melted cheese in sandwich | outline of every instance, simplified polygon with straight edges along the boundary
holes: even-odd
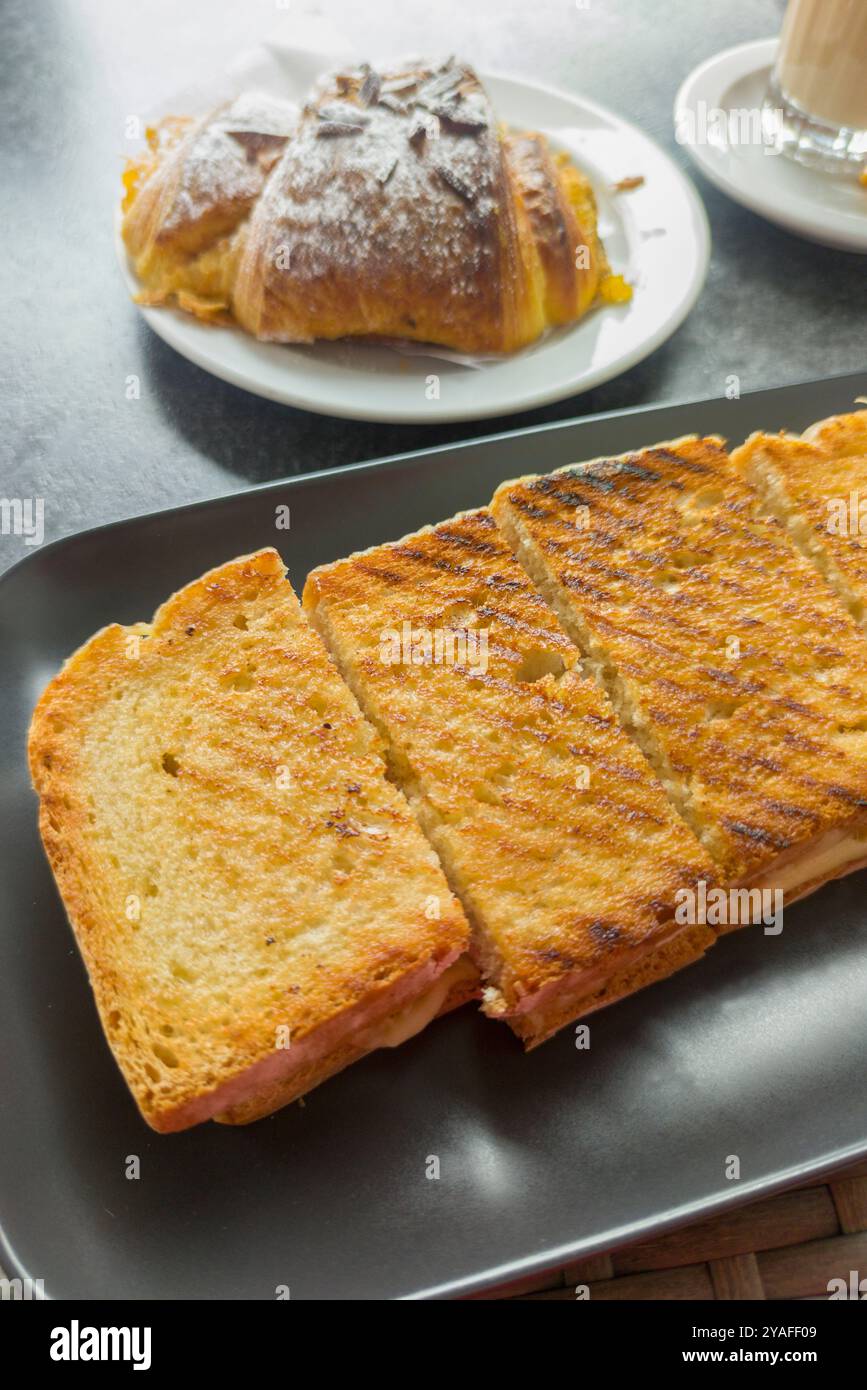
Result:
[[[801,887],[817,880],[822,882],[839,876],[861,860],[867,862],[867,840],[833,831],[822,837],[803,855],[779,866],[752,883],[752,887],[781,889],[785,894],[789,894]]]
[[[477,970],[467,956],[462,956],[444,971],[428,989],[414,999],[406,1006],[360,1035],[358,1043],[371,1050],[383,1047],[398,1047],[409,1038],[422,1031],[440,1012],[453,988],[463,980],[470,980],[477,975]]]

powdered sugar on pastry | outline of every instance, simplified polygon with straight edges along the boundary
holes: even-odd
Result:
[[[498,316],[502,257],[497,212],[505,181],[501,150],[492,113],[475,73],[462,66],[437,73],[425,68],[388,74],[379,79],[378,97],[366,105],[360,97],[370,70],[331,75],[320,82],[302,116],[299,129],[255,210],[236,295],[236,313],[258,336],[287,341],[346,333],[346,317],[351,331],[380,332],[386,328],[369,291],[390,285],[399,271],[405,282],[402,296],[423,306],[429,298],[472,314]],[[334,304],[334,333],[324,332],[330,309],[323,280],[340,276],[339,306]],[[411,338],[418,323],[409,308],[399,329]],[[306,331],[305,318],[315,305],[319,331]],[[388,294],[381,307],[391,316],[395,298]],[[450,80],[447,91],[437,84],[437,78]],[[414,251],[407,278],[407,249]],[[263,293],[247,293],[254,283]]]
[[[196,220],[219,204],[252,201],[261,192],[266,174],[277,160],[297,119],[296,107],[254,93],[241,95],[230,105],[201,123],[185,147],[178,152],[178,180],[172,204],[162,226],[168,230]]]
[[[432,345],[475,358],[513,352],[555,326],[576,322],[598,299],[607,264],[598,236],[595,201],[589,182],[564,154],[554,154],[542,134],[511,134],[498,126],[485,91],[471,67],[452,60],[436,65],[415,60],[379,73],[367,65],[321,78],[294,126],[288,104],[248,95],[184,130],[179,143],[158,142],[149,156],[127,168],[123,235],[143,287],[138,300],[151,304],[175,303],[203,318],[234,319],[256,338],[287,343],[350,338]]]

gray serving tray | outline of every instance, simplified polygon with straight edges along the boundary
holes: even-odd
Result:
[[[278,1115],[242,1130],[210,1124],[180,1135],[157,1137],[141,1122],[102,1036],[87,981],[40,845],[24,753],[31,706],[65,656],[102,624],[147,618],[169,592],[219,562],[266,544],[277,544],[299,589],[310,567],[485,502],[502,479],[693,432],[719,432],[738,442],[753,429],[802,428],[818,417],[849,408],[866,381],[850,376],[718,400],[590,417],[310,476],[72,536],[35,552],[0,579],[0,1019],[0,1261],[9,1273],[43,1280],[49,1298],[272,1298],[286,1284],[295,1300],[464,1295],[689,1220],[867,1155],[867,879],[863,873],[829,886],[788,913],[781,937],[745,930],[722,941],[704,962],[593,1017],[590,1051],[577,1050],[571,1028],[526,1057],[508,1030],[468,1008],[438,1022],[400,1050],[373,1055]],[[291,507],[290,531],[275,529],[275,507]],[[125,1177],[129,1155],[142,1159],[139,1180]],[[725,1177],[730,1155],[740,1157],[740,1180]],[[425,1176],[432,1155],[439,1158],[440,1179]]]

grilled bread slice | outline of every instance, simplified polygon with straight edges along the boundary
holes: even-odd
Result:
[[[757,489],[805,555],[812,560],[859,623],[867,621],[867,410],[823,420],[806,431],[803,437],[757,433],[731,455],[734,463]]]
[[[158,1131],[178,1130],[212,1117],[240,1123],[271,1112],[378,1045],[392,1044],[477,988],[477,975],[459,960],[468,940],[468,925],[403,797],[385,778],[380,744],[302,614],[277,552],[269,549],[217,568],[168,599],[148,625],[106,627],[75,653],[45,691],[32,718],[29,752],[44,844],[86,963],[108,1040],[145,1119]]]
[[[516,552],[608,690],[624,723],[663,780],[675,805],[702,840],[727,881],[780,889],[788,902],[867,861],[867,645],[856,624],[732,465],[719,438],[688,438],[612,459],[603,459],[503,484],[493,499],[493,513]]]
[[[386,741],[391,772],[404,788],[474,926],[475,951],[488,984],[482,1006],[489,1015],[505,1018],[530,1047],[569,1021],[696,960],[715,938],[705,927],[685,925],[675,919],[677,892],[711,876],[711,863],[688,828],[674,815],[656,778],[620,727],[608,700],[582,672],[578,653],[510,553],[487,510],[480,510],[313,571],[304,590],[304,604],[360,703]]]

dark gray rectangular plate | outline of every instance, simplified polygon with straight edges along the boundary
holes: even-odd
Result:
[[[83,970],[39,843],[24,754],[30,711],[43,686],[73,648],[106,622],[147,619],[168,593],[217,563],[267,544],[277,544],[299,589],[309,568],[487,501],[500,480],[693,432],[720,432],[736,443],[754,429],[802,428],[819,417],[850,408],[865,379],[852,376],[718,400],[591,417],[302,478],[76,535],[35,552],[0,581],[0,754],[0,1017],[3,1027],[0,1097],[0,1261],[9,1273],[41,1278],[52,1298],[274,1298],[277,1285],[290,1285],[292,1297],[334,1299],[467,1294],[694,1218],[867,1154],[867,917],[864,873],[830,886],[789,912],[780,938],[747,929],[722,941],[704,962],[593,1017],[590,1051],[577,1050],[571,1028],[527,1057],[507,1029],[464,1008],[394,1052],[374,1054],[277,1116],[243,1129],[207,1125],[178,1136],[156,1137],[142,1123],[104,1041]],[[290,532],[275,530],[275,507],[291,506]],[[141,1156],[141,1179],[125,1178],[127,1155]],[[730,1154],[740,1157],[740,1181],[725,1177]],[[431,1155],[440,1158],[440,1180],[425,1177]]]

